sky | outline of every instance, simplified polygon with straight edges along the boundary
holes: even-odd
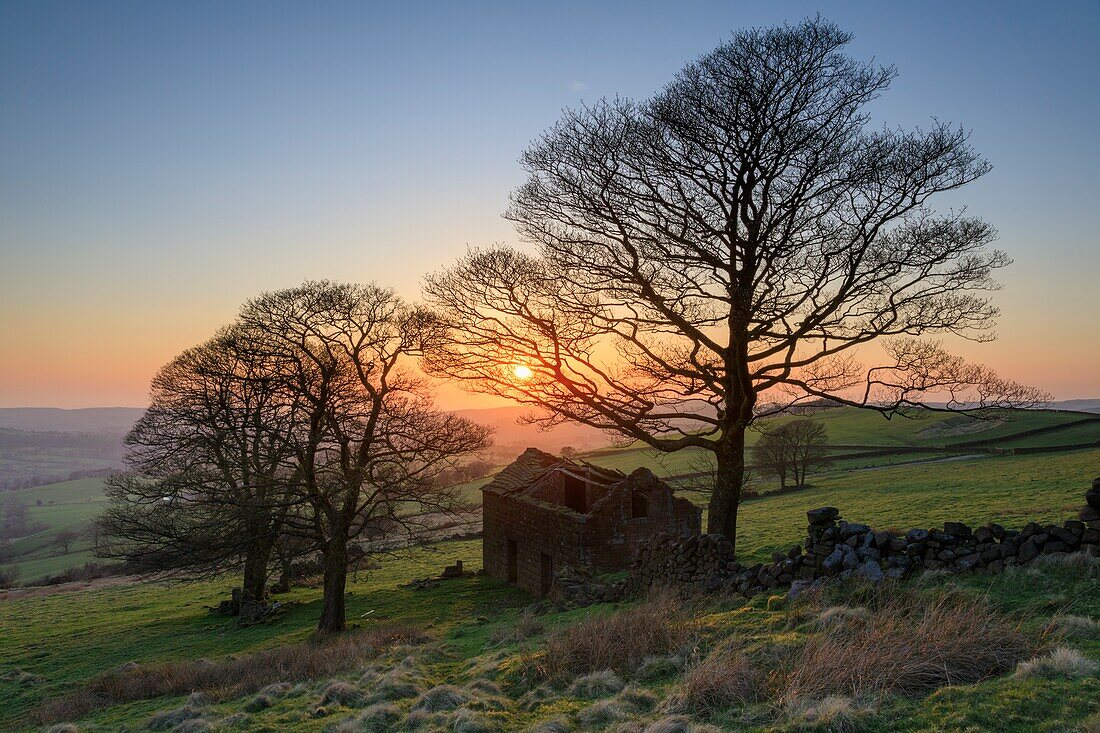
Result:
[[[972,129],[972,142],[995,166],[989,175],[941,202],[991,221],[1015,264],[1001,273],[999,339],[991,344],[955,344],[964,356],[993,366],[1005,376],[1045,388],[1059,399],[1100,396],[1100,249],[1096,230],[1100,161],[1100,2],[663,2],[149,3],[0,1],[0,406],[143,406],[154,370],[228,322],[247,297],[315,278],[386,284],[415,299],[424,274],[453,262],[471,246],[518,242],[502,215],[509,192],[523,181],[518,155],[568,107],[608,96],[643,98],[661,88],[679,68],[744,27],[772,25],[820,14],[855,34],[851,55],[898,66],[893,89],[871,107],[875,125],[916,127],[938,118]],[[461,397],[444,389],[441,402],[462,405]]]

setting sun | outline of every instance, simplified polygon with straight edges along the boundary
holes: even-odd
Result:
[[[514,366],[513,372],[515,377],[521,380],[525,380],[530,379],[533,375],[533,371],[527,366],[523,364]]]

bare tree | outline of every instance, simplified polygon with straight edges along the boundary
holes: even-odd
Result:
[[[756,420],[820,398],[897,415],[913,407],[970,411],[1037,404],[1046,396],[951,355],[928,335],[947,334],[987,340],[997,311],[989,299],[994,271],[1010,263],[1005,253],[987,248],[995,236],[991,225],[957,212],[937,214],[930,205],[934,195],[960,188],[989,171],[962,131],[936,121],[926,130],[870,130],[865,106],[887,89],[896,72],[844,56],[850,36],[827,22],[812,19],[799,25],[741,32],[682,70],[668,86],[644,103],[615,99],[568,112],[522,155],[530,179],[514,193],[507,216],[541,256],[501,247],[471,253],[452,268],[427,279],[425,292],[450,327],[449,338],[425,360],[427,369],[536,408],[531,420],[549,426],[568,419],[643,442],[663,452],[699,447],[714,454],[716,469],[707,529],[735,540],[738,502],[743,483],[745,431]]]
[[[792,476],[795,486],[804,487],[808,471],[811,467],[828,465],[830,461],[827,448],[827,431],[821,423],[806,419],[801,419],[763,430],[761,438],[752,448],[753,462],[756,467],[773,472],[779,477],[781,488],[785,488],[788,474]]]
[[[346,626],[345,591],[352,542],[359,540],[370,545],[404,532],[409,538],[423,536],[431,527],[431,514],[459,512],[463,505],[454,491],[438,486],[438,475],[487,445],[489,430],[432,406],[428,382],[406,363],[437,339],[441,330],[428,312],[406,305],[390,289],[313,281],[297,288],[266,294],[245,304],[239,320],[256,338],[257,347],[282,364],[281,390],[304,406],[304,424],[294,442],[301,498],[310,511],[290,514],[284,532],[311,538],[324,556],[324,600],[318,627],[321,632],[338,632]]]
[[[54,538],[54,544],[61,550],[61,554],[68,554],[71,547],[72,543],[78,539],[80,535],[77,531],[65,530],[56,534]]]
[[[151,404],[127,436],[129,472],[108,478],[106,492],[110,500],[97,522],[103,536],[97,544],[97,555],[125,561],[131,568],[181,577],[200,577],[233,569],[242,571],[240,600],[241,622],[248,622],[263,606],[273,546],[287,511],[296,501],[292,440],[297,430],[298,409],[278,388],[278,365],[254,347],[255,339],[239,327],[225,329],[205,344],[186,351],[160,370],[152,382]]]

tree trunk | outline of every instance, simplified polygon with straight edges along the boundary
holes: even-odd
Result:
[[[257,537],[250,547],[245,559],[240,597],[237,612],[239,625],[251,623],[261,616],[266,606],[266,589],[268,565],[273,544],[266,537]]]
[[[324,590],[323,605],[317,631],[324,633],[333,633],[343,631],[346,626],[346,614],[345,595],[347,572],[347,546],[346,535],[332,536],[325,549]]]
[[[714,486],[708,509],[708,519],[707,532],[711,534],[722,534],[736,547],[737,512],[744,480],[744,460],[745,430],[743,426],[734,426],[727,430],[720,440],[715,450],[717,467]]]

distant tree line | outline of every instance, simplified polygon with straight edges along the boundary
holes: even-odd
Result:
[[[100,518],[99,556],[123,561],[131,567],[185,578],[233,571],[240,574],[240,612],[244,621],[262,612],[273,566],[287,567],[296,560],[317,557],[324,590],[318,629],[329,633],[346,627],[345,590],[349,565],[402,537],[410,541],[429,533],[438,516],[459,514],[466,508],[444,479],[471,465],[470,457],[488,445],[489,430],[433,406],[428,382],[412,363],[442,332],[437,320],[428,311],[406,304],[389,289],[313,281],[297,288],[262,295],[246,303],[235,322],[198,347],[187,350],[162,369],[153,380],[150,406],[126,438],[128,471],[107,481],[108,506]]]

